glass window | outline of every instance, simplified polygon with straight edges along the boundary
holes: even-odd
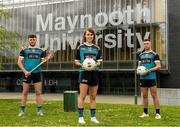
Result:
[[[167,30],[166,25],[167,24],[166,17],[166,0],[79,0],[65,1],[63,0],[46,2],[46,0],[42,1],[28,1],[26,0],[24,4],[22,0],[15,4],[10,2],[11,3],[3,2],[12,15],[12,19],[3,19],[7,21],[4,25],[9,29],[18,32],[22,34],[22,44],[26,42],[25,39],[29,33],[36,33],[38,36],[38,41],[41,48],[45,48],[50,46],[56,48],[57,50],[53,59],[47,64],[46,69],[53,70],[67,70],[78,69],[74,65],[74,56],[77,48],[81,42],[82,34],[86,27],[92,27],[96,31],[97,39],[97,44],[101,47],[104,60],[102,66],[103,69],[112,70],[135,69],[134,63],[135,61],[135,52],[143,50],[143,38],[150,38],[152,42],[153,50],[159,54],[163,64],[162,68],[167,69],[167,45],[166,34]],[[1,63],[5,63],[9,60],[5,58],[1,58]],[[14,9],[10,8],[16,5]],[[12,60],[11,62],[15,64]]]

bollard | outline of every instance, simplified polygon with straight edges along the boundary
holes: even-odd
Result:
[[[64,111],[67,112],[73,112],[78,111],[78,110],[77,106],[78,108],[77,103],[78,95],[78,91],[64,91],[64,98],[63,96],[64,100]]]

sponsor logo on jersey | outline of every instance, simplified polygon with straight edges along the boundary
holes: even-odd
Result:
[[[39,55],[37,54],[28,54],[28,58],[34,59],[38,59],[39,57]]]

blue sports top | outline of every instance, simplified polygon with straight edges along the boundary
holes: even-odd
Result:
[[[41,59],[45,57],[45,53],[42,49],[36,48],[26,48],[20,51],[20,57],[24,58],[23,62],[24,66],[24,68],[28,71],[30,71],[35,67],[41,62]],[[42,68],[41,70],[41,67],[38,67],[37,69],[32,72],[33,73],[37,73],[41,72]]]
[[[145,66],[148,70],[156,66],[156,62],[155,64],[156,61],[160,61],[158,54],[152,51],[152,50],[150,51],[145,51],[139,54],[139,59],[138,57],[141,66]],[[154,71],[150,73],[149,74],[140,76],[140,79],[145,80],[156,80],[156,72]]]
[[[92,45],[85,43],[81,44],[77,49],[77,51],[75,61],[80,61],[80,63],[84,63],[82,62],[86,59],[85,58],[89,57],[87,58],[92,58],[96,61],[102,61],[102,57],[100,48],[96,45],[94,44],[90,44]],[[80,73],[81,72],[86,70],[81,67],[80,69]],[[97,67],[93,70],[98,71],[100,70],[99,67]]]

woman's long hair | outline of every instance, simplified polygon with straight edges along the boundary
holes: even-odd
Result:
[[[96,36],[95,31],[91,28],[86,28],[86,29],[83,34],[82,43],[86,42],[86,37],[85,36],[87,31],[93,34],[93,38],[92,43],[95,44],[96,44]]]

